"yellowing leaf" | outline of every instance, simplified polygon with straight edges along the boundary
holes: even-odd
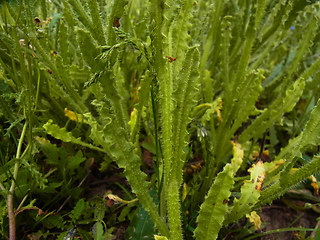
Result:
[[[231,212],[227,214],[226,219],[224,223],[226,225],[239,219],[244,216],[251,211],[252,207],[257,203],[260,196],[262,185],[265,178],[265,170],[264,165],[262,161],[258,161],[257,163],[252,165],[252,166],[248,171],[250,174],[250,180],[245,180],[241,188],[241,195],[239,199],[235,198],[234,201],[234,206],[231,211]]]
[[[163,236],[154,235],[154,239],[157,240],[168,240],[167,237]]]
[[[241,165],[243,160],[244,152],[242,149],[240,144],[232,141],[231,142],[233,146],[233,157],[231,161],[233,169],[234,175],[237,172]]]
[[[315,195],[319,195],[319,187],[317,181],[317,179],[312,175],[308,178],[312,181],[311,185],[314,189],[314,193]]]
[[[183,184],[182,199],[182,203],[184,201],[187,195],[187,184],[185,183]]]
[[[138,199],[134,199],[130,201],[127,201],[122,199],[116,195],[111,194],[107,194],[106,197],[107,198],[114,201],[115,202],[121,203],[128,204],[138,201]]]
[[[266,173],[265,175],[265,170],[264,165],[262,161],[258,161],[257,163],[252,166],[253,167],[249,169],[248,172],[250,172],[251,179],[250,179],[255,185],[255,189],[257,190],[261,190],[263,182],[264,178],[265,180]]]
[[[254,224],[254,228],[257,230],[260,230],[261,224],[261,220],[259,215],[254,211],[252,211],[251,214],[246,214],[246,216],[249,220],[250,222]]]
[[[138,109],[134,108],[131,113],[129,122],[128,123],[130,126],[131,131],[133,130],[137,120],[137,110]]]
[[[268,173],[270,173],[274,171],[279,168],[279,166],[283,165],[285,161],[284,159],[280,159],[280,160],[269,162],[268,162],[264,164],[265,170]]]
[[[37,143],[43,144],[50,143],[50,141],[45,138],[37,136],[34,138],[39,142]]]
[[[66,116],[73,121],[79,122],[83,122],[86,123],[85,119],[84,122],[81,114],[78,114],[72,111],[67,109],[67,108],[64,109],[65,113],[65,117]]]

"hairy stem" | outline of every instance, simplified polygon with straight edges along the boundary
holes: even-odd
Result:
[[[9,239],[11,240],[15,240],[16,238],[16,227],[14,210],[13,203],[13,196],[15,188],[15,184],[18,174],[19,167],[19,163],[17,160],[14,166],[14,171],[13,178],[10,189],[8,194],[7,201],[8,212],[9,224]],[[19,159],[21,154],[21,149],[23,141],[26,131],[28,124],[29,123],[25,122],[21,135],[18,146],[16,155],[16,159]]]

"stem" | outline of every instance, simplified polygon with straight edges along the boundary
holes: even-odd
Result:
[[[18,174],[19,167],[19,163],[17,160],[14,166],[14,171],[13,178],[10,189],[8,194],[7,201],[8,212],[9,224],[9,239],[11,240],[15,240],[16,238],[16,227],[14,210],[13,205],[13,194],[15,189],[15,185]],[[20,159],[21,149],[23,141],[26,131],[28,123],[26,122],[25,122],[21,135],[18,146],[16,155],[16,159]]]

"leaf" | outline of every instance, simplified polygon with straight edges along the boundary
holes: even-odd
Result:
[[[62,216],[60,215],[50,215],[46,217],[40,222],[45,226],[45,227],[50,229],[52,228],[56,228],[63,229],[65,224],[65,222]]]
[[[171,170],[171,172],[177,171],[175,174],[180,174],[185,160],[184,158],[185,154],[183,150],[187,144],[186,140],[189,135],[187,131],[187,126],[191,120],[190,118],[191,112],[195,105],[198,97],[199,81],[199,52],[196,46],[192,48],[189,48],[186,54],[186,58],[182,66],[183,68],[179,76],[177,89],[174,95],[174,99],[176,102],[176,107],[174,112],[173,125],[174,126],[172,136],[173,145],[174,151],[173,164]],[[180,163],[176,166],[175,163]]]
[[[80,164],[86,160],[86,159],[83,155],[81,150],[80,150],[76,153],[77,154],[68,158],[67,167],[69,169],[74,169],[80,167]]]
[[[231,142],[233,146],[233,159],[232,157],[231,162],[233,169],[234,174],[236,174],[236,173],[241,166],[241,165],[243,161],[244,152],[240,144],[232,141]]]
[[[35,138],[38,142],[40,145],[41,149],[43,152],[48,158],[53,163],[57,164],[59,157],[59,150],[56,145],[50,143],[50,141],[44,138],[43,138],[36,136]]]
[[[65,113],[65,117],[66,116],[73,121],[80,122],[84,121],[83,120],[82,115],[80,114],[78,114],[72,111],[67,109],[67,108],[64,109]]]
[[[101,51],[95,43],[90,33],[90,32],[84,30],[80,28],[76,29],[77,40],[82,53],[83,57],[86,62],[91,68],[92,72],[97,73],[95,72],[101,71],[104,67],[104,65],[101,60],[97,58]]]
[[[233,168],[231,164],[227,164],[224,168],[224,170],[218,174],[203,203],[200,208],[200,211],[197,220],[198,225],[195,230],[194,235],[197,240],[214,240],[216,239],[221,228],[228,208],[228,200],[231,194],[231,189],[234,183],[233,176]]]
[[[254,224],[255,231],[256,230],[260,230],[261,228],[260,229],[261,225],[261,221],[260,216],[255,212],[257,211],[254,211],[249,214],[246,214],[246,216],[249,220],[250,222]]]
[[[238,220],[246,214],[250,212],[253,207],[258,201],[260,194],[264,178],[265,178],[265,169],[262,161],[259,161],[255,164],[247,171],[250,172],[250,181],[245,181],[241,189],[241,197],[234,200],[234,205],[232,209],[228,214],[224,222],[224,225],[228,225],[228,224]]]
[[[169,136],[164,136],[163,145],[164,148],[168,147],[170,151],[163,151],[167,154],[173,150],[173,156],[164,155],[164,178],[168,187],[167,194],[168,215],[171,238],[176,239],[182,238],[181,222],[180,215],[180,201],[179,190],[183,180],[182,175],[182,169],[186,159],[186,151],[183,151],[187,145],[188,134],[187,127],[190,121],[191,110],[195,105],[198,98],[199,72],[199,52],[196,46],[188,49],[185,60],[182,65],[182,70],[177,81],[177,85],[176,92],[173,94],[174,100],[168,94],[162,97],[172,106],[174,102],[172,101],[176,101],[176,107],[173,113],[172,119],[173,119],[172,126],[167,126],[169,131]],[[167,116],[169,121],[165,124],[169,123],[171,116]],[[170,107],[167,112],[171,114]],[[172,138],[172,142],[168,140]],[[163,81],[161,85],[165,84]]]
[[[312,146],[317,146],[320,140],[320,99],[319,99],[317,104],[311,112],[310,117],[303,130],[297,137],[291,139],[286,147],[282,148],[276,159],[284,158],[285,157],[291,159],[292,159],[300,154],[308,148]]]
[[[169,239],[163,236],[154,235],[154,240],[167,240]]]
[[[102,237],[104,233],[103,226],[101,222],[96,222],[93,227],[92,232],[94,239],[95,240],[102,240]]]
[[[281,120],[283,114],[292,110],[300,98],[303,92],[305,85],[304,79],[300,78],[295,81],[293,85],[286,91],[285,96],[281,96],[277,99],[255,119],[251,125],[241,134],[239,138],[239,142],[245,142],[252,138],[256,139],[262,135],[265,131],[268,128],[277,121]]]
[[[81,138],[75,138],[72,134],[72,133],[67,131],[66,128],[61,128],[57,125],[55,123],[54,125],[52,120],[50,120],[45,124],[43,126],[47,133],[58,139],[59,139],[65,142],[69,142],[73,143],[99,151],[104,152],[106,152],[104,150],[95,146],[81,141]]]
[[[70,215],[69,215],[72,220],[72,222],[76,224],[82,214],[83,211],[85,206],[85,202],[84,199],[79,199],[77,203],[73,210],[71,211]]]
[[[135,213],[127,229],[126,234],[126,240],[144,239],[149,240],[147,239],[154,240],[153,236],[155,233],[154,225],[153,222],[144,208],[140,205],[139,206],[135,211]]]
[[[131,136],[132,134],[134,129],[137,122],[137,110],[138,109],[134,108],[131,113],[130,116],[130,121],[128,123],[130,127],[131,132]]]
[[[105,45],[106,43],[104,35],[103,27],[100,15],[100,10],[98,6],[98,2],[95,0],[87,0],[90,11],[90,14],[92,19],[92,23],[94,23],[92,27],[95,35],[95,38],[100,45]]]
[[[308,177],[314,174],[320,170],[320,156],[316,154],[311,161],[302,167],[290,174],[284,174],[272,185],[263,191],[261,195],[260,200],[256,207],[266,205],[264,204],[270,203],[284,194],[297,184]]]

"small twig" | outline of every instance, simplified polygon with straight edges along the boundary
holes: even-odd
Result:
[[[5,191],[6,190],[2,183],[0,181],[0,190]]]
[[[19,212],[20,209],[27,198],[28,195],[25,195],[23,199],[20,203],[18,207],[15,212]],[[17,215],[16,213],[15,215]]]

